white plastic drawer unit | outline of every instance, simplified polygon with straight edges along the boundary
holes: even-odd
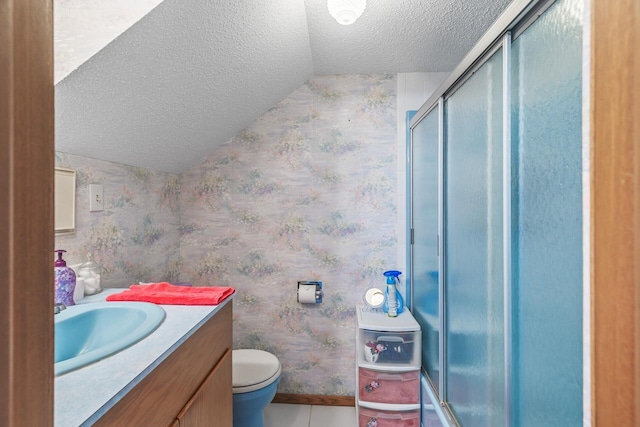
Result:
[[[357,314],[356,351],[357,355],[356,366],[356,409],[359,427],[420,427],[420,393],[421,339],[420,326],[408,310],[393,318],[389,317],[381,311],[358,305],[356,309]]]
[[[418,409],[406,411],[384,410],[359,407],[358,410],[358,427],[420,427],[420,413]]]
[[[377,370],[404,370],[419,369],[421,362],[421,337],[419,325],[409,312],[403,312],[397,317],[391,318],[379,312],[368,311],[359,307],[357,311],[358,321],[358,350],[358,365]]]
[[[361,402],[397,404],[420,404],[420,370],[415,370],[406,372],[384,371],[379,371],[360,367],[358,370],[358,382],[359,386],[358,395]]]
[[[361,347],[359,353],[362,362],[379,365],[382,370],[384,365],[413,366],[419,366],[420,362],[420,332],[390,332],[372,331],[361,329],[359,330]]]

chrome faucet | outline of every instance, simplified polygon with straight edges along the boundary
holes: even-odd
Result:
[[[64,304],[60,303],[54,305],[54,315],[59,314],[61,311],[66,309],[66,307]]]

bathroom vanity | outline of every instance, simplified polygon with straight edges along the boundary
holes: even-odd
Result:
[[[101,426],[141,425],[190,427],[210,425],[214,419],[216,426],[232,427],[232,369],[231,358],[232,336],[232,296],[217,306],[162,306],[166,313],[165,320],[153,333],[134,345],[101,361],[69,373],[56,377],[54,406],[55,426],[66,427],[90,425]],[[106,292],[87,299],[105,300],[106,295],[120,290],[104,290]]]

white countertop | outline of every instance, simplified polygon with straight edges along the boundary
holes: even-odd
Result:
[[[188,338],[202,325],[230,301],[236,295],[234,294],[217,306],[193,306],[161,305],[167,315],[161,325],[151,334],[132,346],[86,367],[56,377],[54,383],[54,427],[90,426],[105,413]],[[80,304],[105,301],[107,295],[123,291],[125,289],[104,289],[100,294],[84,298]]]

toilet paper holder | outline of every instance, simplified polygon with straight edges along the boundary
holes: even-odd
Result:
[[[321,303],[323,295],[322,286],[322,281],[297,281],[297,301],[300,303]]]

